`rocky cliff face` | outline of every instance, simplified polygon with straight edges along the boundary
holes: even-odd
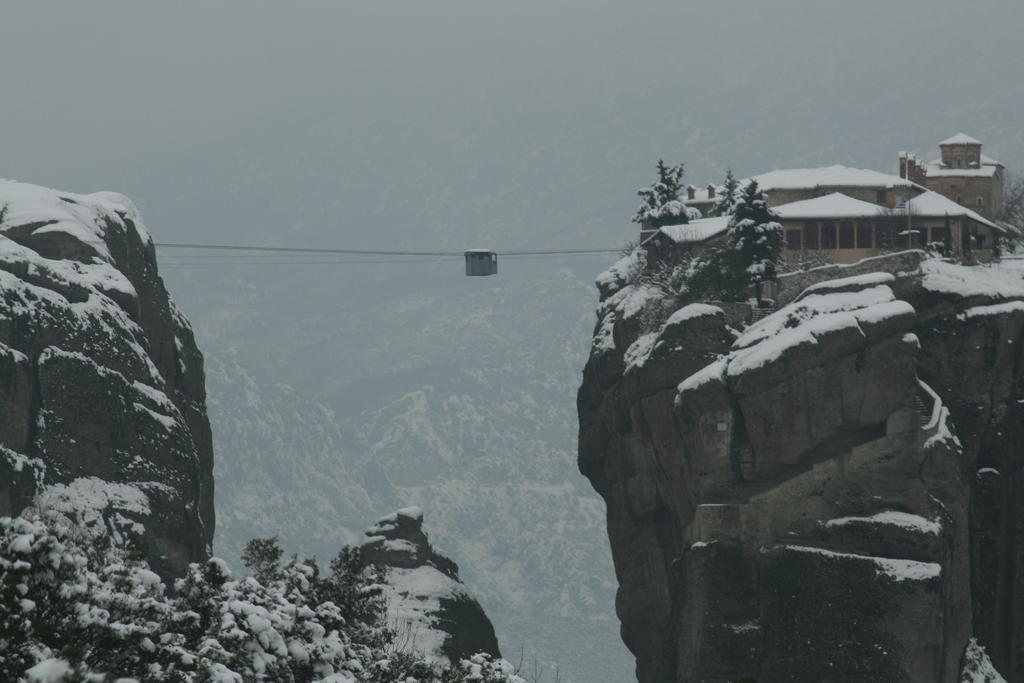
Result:
[[[0,514],[14,514],[34,500],[41,506],[55,507],[76,518],[86,529],[104,524],[117,537],[134,540],[164,579],[181,574],[188,563],[209,558],[214,526],[211,436],[206,411],[202,360],[189,325],[171,301],[158,274],[153,243],[129,199],[110,193],[76,195],[9,181],[0,181]]]
[[[368,563],[387,567],[388,625],[397,630],[400,646],[418,652],[429,660],[448,665],[481,652],[500,657],[497,641],[493,626],[476,599],[468,592],[459,577],[457,563],[432,548],[422,527],[423,514],[420,508],[408,506],[382,518],[367,533],[368,539],[362,546],[363,557]]]
[[[608,504],[608,527],[619,584],[617,603],[624,641],[635,655],[640,682],[725,681],[751,677],[759,681],[958,681],[962,671],[990,669],[984,651],[1008,681],[1024,678],[1024,634],[1016,616],[1022,613],[1021,464],[1024,459],[1024,294],[1019,273],[956,266],[903,254],[847,277],[831,268],[801,279],[802,292],[775,313],[750,326],[738,310],[691,303],[637,279],[643,261],[626,258],[599,280],[602,299],[594,343],[578,399],[580,423],[579,467]]]

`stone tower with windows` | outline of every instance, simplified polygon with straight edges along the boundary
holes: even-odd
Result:
[[[900,154],[900,176],[924,186],[976,211],[989,219],[998,219],[1003,210],[1003,188],[1005,167],[998,161],[982,154],[982,143],[973,137],[960,133],[939,143],[941,154],[939,159],[925,164],[905,153]]]

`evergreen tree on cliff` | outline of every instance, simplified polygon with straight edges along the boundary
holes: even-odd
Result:
[[[740,194],[738,181],[733,174],[730,167],[726,172],[726,176],[723,186],[723,190],[718,200],[710,212],[710,216],[721,216],[730,215],[733,211],[739,199]]]
[[[782,262],[782,252],[785,244],[783,231],[777,216],[768,206],[763,194],[755,181],[751,181],[744,190],[735,208],[729,227],[729,244],[740,255],[737,264],[741,272],[737,273],[737,279],[745,279],[745,284],[756,286],[759,305],[762,300],[762,282],[775,279]]]
[[[358,683],[527,683],[507,661],[481,652],[448,665],[427,660],[387,624],[386,602],[382,595],[383,569],[365,564],[358,549],[344,547],[325,574],[314,560],[285,555],[275,538],[255,539],[245,547],[246,562],[255,575],[234,578],[225,562],[216,558],[190,565],[170,595],[158,575],[103,528],[86,530],[54,510],[29,509],[17,517],[0,517],[0,681],[44,681],[61,682],[136,680],[148,683],[211,683],[341,681]]]
[[[666,165],[663,160],[659,159],[656,166],[658,175],[657,181],[650,186],[636,191],[643,201],[632,218],[633,222],[653,228],[657,228],[666,225],[688,223],[687,207],[680,198],[684,168],[682,163],[672,166]]]

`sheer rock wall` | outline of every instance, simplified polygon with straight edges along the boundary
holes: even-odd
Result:
[[[89,529],[104,525],[115,535],[135,542],[165,581],[182,574],[188,563],[209,558],[214,530],[212,444],[205,406],[203,361],[187,321],[174,306],[158,274],[154,246],[133,204],[122,196],[111,193],[77,195],[10,181],[0,181],[0,514],[15,514],[31,503],[61,511]]]
[[[688,304],[635,278],[645,264],[626,259],[599,280],[602,297],[594,344],[579,393],[579,467],[608,505],[608,528],[619,584],[617,607],[623,640],[635,655],[640,682],[739,680],[957,681],[973,636],[1009,681],[1024,677],[1022,632],[1014,616],[1021,613],[1020,465],[1022,458],[1024,287],[989,271],[929,261],[899,275],[877,272],[815,284],[774,314],[740,332],[729,328],[722,310],[702,304]]]

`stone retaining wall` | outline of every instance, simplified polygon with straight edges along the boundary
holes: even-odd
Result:
[[[785,274],[772,283],[772,295],[777,307],[786,305],[798,296],[807,287],[824,281],[876,272],[887,272],[895,274],[913,272],[917,270],[920,264],[927,256],[926,252],[919,250],[908,250],[864,259],[853,264],[835,264],[822,266],[808,270]]]

